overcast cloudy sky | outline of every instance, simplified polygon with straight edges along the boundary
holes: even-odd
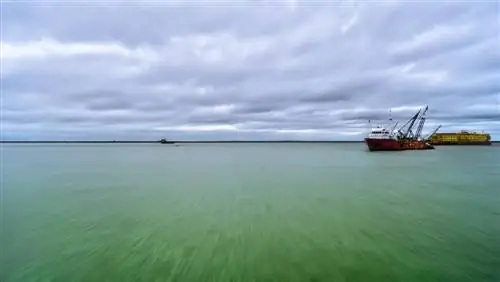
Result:
[[[402,120],[410,117],[420,106],[429,105],[427,131],[437,124],[443,124],[442,132],[465,129],[490,131],[495,139],[500,139],[500,8],[497,1],[273,1],[95,1],[2,1],[2,84],[1,127],[3,139],[170,139],[254,139],[361,140],[367,129],[368,119],[386,119],[390,107],[394,117]]]

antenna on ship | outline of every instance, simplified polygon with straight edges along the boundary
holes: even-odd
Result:
[[[389,120],[392,121],[392,108],[390,108],[389,111]]]

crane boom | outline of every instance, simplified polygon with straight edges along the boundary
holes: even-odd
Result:
[[[395,129],[399,122],[398,120],[392,128],[390,132],[392,133]]]
[[[432,132],[427,135],[426,136],[424,139],[425,140],[427,140],[433,135],[440,129],[442,125],[440,125],[436,127]]]
[[[406,138],[411,130],[411,128],[413,125],[415,121],[418,117],[421,111],[420,109],[416,114],[405,123],[398,131],[400,137]],[[403,130],[409,123],[410,125],[406,131],[403,131]]]
[[[414,138],[418,139],[421,135],[426,118],[426,113],[428,109],[428,106],[426,106],[425,110],[423,112],[420,117],[420,120],[418,125],[417,130],[415,133],[415,134]]]
[[[421,110],[420,109],[411,120],[411,122],[407,130],[404,135],[404,138],[408,138],[411,135],[413,135],[412,129],[421,112]]]

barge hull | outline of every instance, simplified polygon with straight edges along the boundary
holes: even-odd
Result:
[[[480,146],[485,146],[492,145],[492,143],[491,141],[473,142],[446,142],[440,141],[442,142],[436,141],[431,141],[430,144],[435,145],[457,146],[465,146],[469,145]]]
[[[490,134],[485,132],[473,132],[464,130],[459,132],[443,133],[435,133],[429,138],[428,142],[434,145],[492,145]]]

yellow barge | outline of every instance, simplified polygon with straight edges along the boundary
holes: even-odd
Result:
[[[491,137],[489,133],[483,132],[479,132],[467,131],[463,130],[459,132],[449,133],[435,133],[428,139],[428,143],[435,145],[491,145]]]

